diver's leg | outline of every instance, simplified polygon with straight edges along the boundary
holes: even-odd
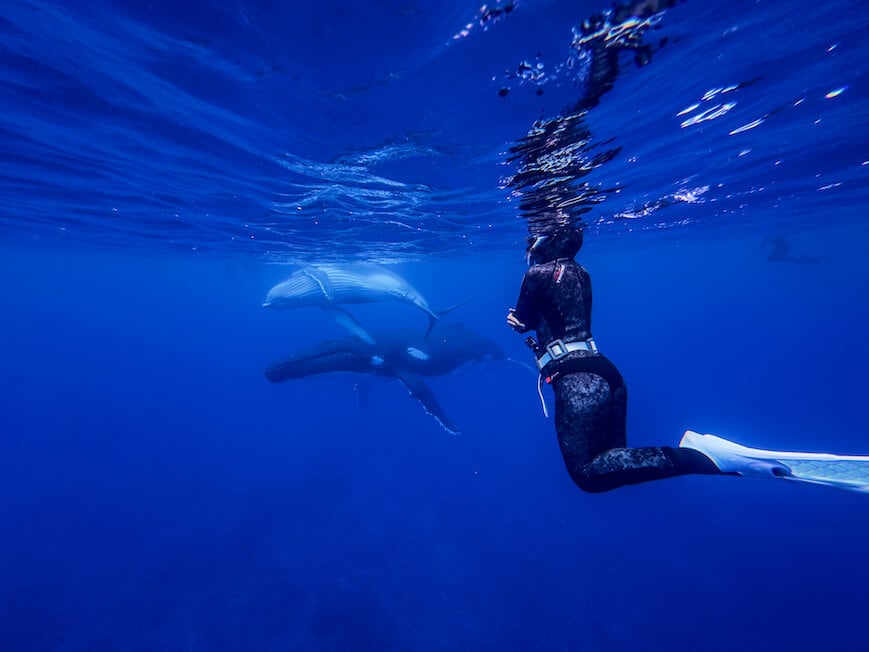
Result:
[[[609,385],[601,377],[588,373],[576,373],[559,378],[556,382],[556,427],[563,456],[569,473],[576,484],[585,491],[594,493],[608,491],[621,486],[688,474],[718,474],[718,469],[707,457],[697,451],[667,447],[627,448],[625,431],[627,396],[626,388],[622,386],[611,396]]]
[[[638,448],[615,448],[606,451],[597,456],[581,470],[581,481],[574,478],[578,485],[585,491],[592,493],[605,492],[622,486],[647,482],[676,476],[692,474],[704,474],[713,475],[721,473],[713,463],[702,454],[692,450],[669,447],[642,447]]]
[[[598,455],[608,449],[625,445],[624,437],[620,439],[617,431],[610,428],[608,411],[609,397],[609,386],[603,378],[590,373],[574,373],[556,377],[552,384],[555,396],[555,422],[558,441],[565,464],[570,475],[578,485],[582,479],[584,468]]]

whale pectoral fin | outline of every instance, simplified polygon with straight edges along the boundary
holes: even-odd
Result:
[[[374,346],[376,343],[373,337],[361,324],[353,315],[346,310],[333,304],[324,308],[340,326],[370,345]]]
[[[443,428],[452,434],[458,434],[459,432],[449,421],[435,397],[429,386],[421,379],[415,376],[403,374],[396,377],[407,388],[413,398],[420,402],[427,413],[436,419]]]
[[[315,267],[310,267],[302,270],[302,273],[312,279],[317,283],[326,299],[331,302],[334,300],[334,292],[327,273]]]

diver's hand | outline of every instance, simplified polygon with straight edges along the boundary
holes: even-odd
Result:
[[[508,312],[506,319],[508,326],[517,331],[520,332],[526,329],[526,325],[520,321],[515,315],[515,309],[512,308],[508,310]]]

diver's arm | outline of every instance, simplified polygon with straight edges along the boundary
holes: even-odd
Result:
[[[515,308],[510,308],[507,315],[506,319],[507,325],[517,332],[522,333],[526,332],[529,330],[527,326],[516,317],[515,312]]]
[[[536,328],[539,322],[539,312],[537,308],[539,295],[551,275],[542,265],[534,265],[525,273],[516,306],[508,311],[507,324],[517,332],[524,333]]]

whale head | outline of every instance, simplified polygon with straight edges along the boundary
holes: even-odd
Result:
[[[321,305],[325,299],[322,287],[312,276],[304,271],[297,271],[284,281],[272,287],[268,292],[261,306],[278,309]]]

